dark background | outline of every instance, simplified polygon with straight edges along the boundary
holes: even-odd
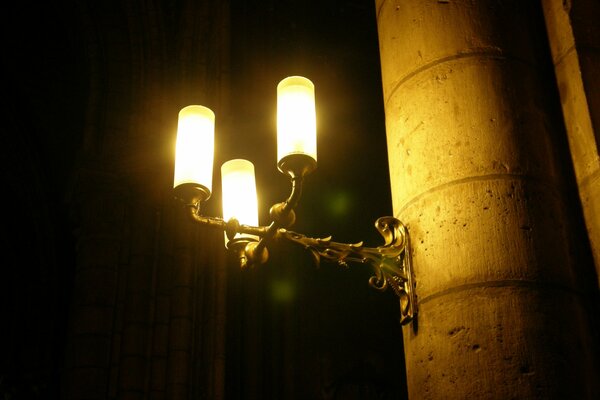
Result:
[[[91,101],[91,76],[89,47],[85,42],[90,22],[81,16],[101,15],[118,27],[127,15],[144,9],[113,3],[63,1],[50,4],[9,4],[2,13],[3,85],[2,179],[5,205],[1,240],[4,259],[0,273],[3,335],[0,358],[0,394],[6,398],[58,398],[61,377],[64,372],[70,310],[77,259],[78,224],[72,186],[92,157],[107,145],[98,137],[91,139],[85,133]],[[300,1],[268,1],[230,0],[229,112],[218,116],[214,192],[206,212],[219,214],[219,168],[229,158],[246,158],[255,163],[262,225],[268,223],[268,207],[288,197],[289,183],[276,169],[276,143],[275,120],[277,83],[288,75],[304,75],[316,85],[318,132],[318,169],[307,178],[294,230],[316,237],[332,235],[335,241],[358,242],[374,247],[383,243],[372,224],[378,217],[392,214],[390,195],[374,2],[354,0]],[[291,392],[303,399],[320,392],[320,398],[360,398],[404,398],[406,388],[398,305],[393,293],[377,293],[368,286],[369,267],[356,264],[348,270],[326,263],[317,270],[307,252],[284,245],[272,249],[269,263],[249,271],[240,271],[230,259],[228,265],[226,345],[226,398],[252,398],[252,389],[266,398],[283,398]],[[186,1],[162,1],[163,25],[147,29],[163,29],[175,39]],[[172,174],[172,159],[163,165],[170,170],[157,177],[154,190],[168,192]],[[164,146],[174,140],[173,132],[165,129],[153,143]],[[127,112],[112,104],[99,104],[105,114]],[[167,127],[175,126],[179,104],[173,104]],[[163,69],[177,71],[177,54]],[[140,101],[132,96],[123,103]],[[162,86],[169,87],[169,73]]]

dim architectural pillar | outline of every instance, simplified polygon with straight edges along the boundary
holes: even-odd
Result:
[[[593,0],[564,1],[560,0],[546,0],[542,2],[548,35],[568,138],[588,234],[593,253],[598,278],[600,283],[600,101],[600,57],[597,52],[600,45],[600,26],[597,21],[600,16],[600,2]]]
[[[593,398],[595,377],[592,336],[585,301],[578,284],[580,263],[572,257],[581,232],[571,225],[563,170],[569,167],[560,156],[560,131],[555,131],[551,86],[545,84],[541,66],[544,30],[538,3],[520,1],[466,1],[376,0],[394,214],[407,224],[411,235],[419,310],[417,322],[403,329],[410,399],[423,398]]]

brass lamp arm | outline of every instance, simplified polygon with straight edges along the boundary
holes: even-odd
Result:
[[[276,236],[280,228],[286,228],[293,225],[296,218],[294,210],[300,199],[302,192],[303,176],[291,176],[292,187],[291,192],[287,200],[281,203],[278,203],[272,206],[269,212],[272,221],[266,230],[265,235],[257,235],[262,237],[256,246],[251,245],[252,256],[258,259],[262,259],[266,260],[268,256],[266,249],[267,244]]]
[[[182,199],[190,198],[193,200],[187,202],[188,216],[196,223],[221,229],[225,232],[233,250],[239,253],[241,266],[245,267],[257,263],[264,263],[268,258],[267,243],[271,241],[280,228],[292,226],[296,220],[294,209],[297,205],[302,193],[303,173],[290,173],[290,180],[292,185],[289,197],[283,202],[273,205],[269,212],[272,222],[267,226],[252,226],[239,224],[236,219],[224,220],[222,218],[203,216],[201,210],[203,198],[199,197],[181,196]],[[235,236],[240,233],[261,237],[259,242],[254,241],[247,238],[240,239]],[[204,199],[209,198],[205,194]]]
[[[265,235],[268,229],[266,226],[258,226],[258,227],[240,224],[235,218],[228,221],[218,217],[205,216],[201,214],[199,205],[190,205],[187,207],[188,211],[188,215],[192,221],[203,225],[222,230],[229,236],[233,237],[237,233],[242,233],[261,237]]]
[[[347,267],[350,262],[368,264],[373,268],[374,275],[369,279],[369,285],[378,290],[383,291],[389,286],[399,298],[401,316],[400,323],[405,324],[411,321],[416,314],[416,303],[410,253],[409,235],[405,226],[397,219],[393,217],[381,217],[376,221],[375,226],[385,240],[384,245],[374,248],[363,246],[362,242],[349,244],[332,241],[330,236],[325,238],[313,238],[282,228],[278,228],[275,220],[268,226],[252,226],[239,224],[237,220],[233,219],[226,221],[221,218],[202,216],[198,205],[190,205],[188,208],[190,216],[194,222],[225,231],[231,243],[230,248],[238,254],[242,268],[266,262],[268,255],[266,247],[267,242],[273,240],[284,240],[297,244],[310,251],[317,265],[324,259],[342,266]],[[258,242],[246,238],[242,239],[234,239],[240,233],[257,236],[261,238]]]
[[[332,241],[331,237],[321,238],[311,238],[301,234],[283,229],[279,229],[275,239],[284,239],[302,246],[311,252],[318,266],[322,258],[348,268],[348,262],[368,264],[373,268],[374,274],[369,280],[370,286],[383,292],[389,285],[399,299],[401,316],[400,323],[405,324],[411,321],[416,314],[416,303],[410,253],[410,246],[408,232],[405,226],[397,219],[393,217],[381,217],[376,221],[375,226],[385,240],[385,244],[376,248],[364,247],[362,242],[351,244],[341,243]]]

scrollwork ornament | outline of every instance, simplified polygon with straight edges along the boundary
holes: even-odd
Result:
[[[323,260],[336,263],[341,266],[348,267],[348,263],[354,263],[369,264],[373,269],[374,274],[369,280],[369,285],[378,290],[382,291],[390,287],[399,298],[401,313],[401,323],[406,324],[412,320],[416,312],[416,304],[414,297],[412,272],[409,253],[410,246],[406,227],[396,217],[380,217],[375,223],[376,228],[384,239],[384,245],[374,248],[364,247],[362,242],[347,244],[332,241],[331,236],[323,238],[311,238],[299,233],[280,228],[276,235],[276,239],[283,239],[299,245],[310,251],[317,266]]]

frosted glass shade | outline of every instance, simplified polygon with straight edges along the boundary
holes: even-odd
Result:
[[[215,115],[209,108],[198,105],[191,105],[182,109],[179,113],[176,147],[174,182],[174,187],[185,184],[199,185],[210,193],[212,189],[212,177],[213,171]]]
[[[291,76],[282,80],[277,87],[277,138],[278,164],[284,157],[295,154],[301,154],[311,157],[316,163],[317,157],[316,118],[314,85],[309,79],[298,76]]]
[[[255,178],[254,165],[249,161],[242,159],[236,159],[225,162],[221,167],[222,183],[223,219],[227,221],[232,218],[237,219],[240,224],[258,226],[258,205]],[[235,238],[244,237],[255,237],[251,235],[238,234]]]

